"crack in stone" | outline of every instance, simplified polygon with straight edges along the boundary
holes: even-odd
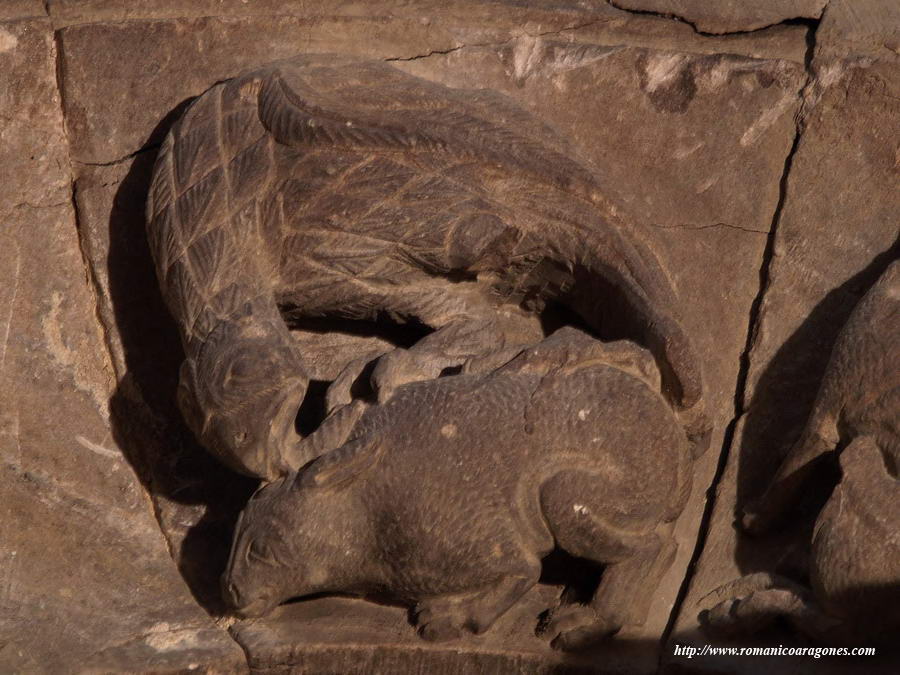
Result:
[[[718,222],[713,224],[703,225],[684,224],[670,225],[666,225],[651,223],[650,226],[657,229],[668,230],[702,230],[723,228],[732,229],[744,232],[760,234],[769,234],[769,230],[760,230],[738,226],[722,222]]]
[[[157,150],[161,147],[162,143],[154,143],[143,146],[137,150],[117,159],[104,162],[90,162],[73,159],[73,162],[82,166],[101,167],[105,167],[114,166],[128,161],[144,153]]]
[[[108,328],[103,321],[100,309],[101,286],[92,265],[86,248],[87,244],[83,236],[83,231],[77,201],[77,185],[67,125],[67,114],[63,83],[65,76],[65,64],[64,51],[61,39],[60,31],[54,31],[53,37],[55,52],[55,83],[59,100],[62,129],[66,142],[67,155],[69,159],[69,169],[71,188],[70,200],[76,232],[76,237],[89,289],[94,306],[94,315],[100,330],[101,341],[106,351],[106,357],[110,371],[110,391],[115,387],[115,362]]]
[[[442,50],[432,50],[424,54],[421,54],[408,57],[388,57],[383,60],[387,62],[405,62],[418,60],[428,58],[435,55],[446,55],[460,50],[468,46],[488,46],[487,44],[481,45],[469,45],[464,44]]]
[[[100,332],[101,340],[105,349],[107,362],[113,374],[111,384],[113,388],[117,386],[116,365],[110,332],[112,328],[107,326],[103,318],[100,306],[102,287],[91,263],[77,201],[77,184],[74,168],[75,164],[86,166],[110,166],[130,160],[142,153],[159,149],[161,143],[147,145],[124,157],[108,162],[95,163],[78,161],[71,156],[71,146],[65,121],[67,117],[63,83],[65,76],[64,52],[59,30],[54,30],[54,42],[56,50],[56,86],[59,97],[63,131],[66,139],[70,166],[71,192],[71,200],[78,244],[94,306],[94,313]],[[147,471],[145,476],[138,476],[138,467],[132,467],[135,474],[142,481],[142,494],[149,504],[166,550],[177,569],[178,558],[164,527],[161,509],[153,495],[153,481],[152,472]],[[242,651],[249,672],[251,668],[248,653],[231,632],[217,624],[214,617],[210,616],[213,625],[235,642]],[[119,373],[123,381],[117,384],[129,383],[125,373]],[[204,607],[194,599],[195,603],[209,616]]]
[[[824,6],[822,12],[816,17],[801,16],[789,17],[773,23],[751,29],[716,32],[704,31],[699,28],[695,22],[677,14],[629,8],[617,4],[616,0],[606,0],[607,4],[613,8],[631,14],[642,16],[650,16],[685,24],[691,28],[697,35],[705,37],[722,37],[747,35],[768,30],[775,27],[785,25],[807,25],[811,27],[819,22],[824,12]]]
[[[534,33],[525,31],[498,42],[491,42],[463,44],[444,49],[434,49],[422,54],[405,57],[399,56],[382,58],[386,62],[409,62],[452,53],[467,48],[498,48],[509,44],[524,37],[538,38],[580,30],[602,22],[603,18],[587,21],[553,30]],[[130,160],[143,153],[159,149],[163,143],[159,142],[146,145],[120,158],[102,162],[94,162],[84,161],[72,158],[72,162],[82,166],[103,167],[114,166]],[[59,76],[57,81],[61,82]]]
[[[87,244],[83,237],[83,228],[77,203],[77,183],[73,176],[71,191],[71,203],[75,224],[79,250],[84,268],[91,296],[94,306],[94,317],[100,328],[101,341],[105,349],[107,362],[111,372],[111,389],[115,388],[116,382],[114,353],[109,328],[103,320],[100,308],[100,298],[102,294],[102,287],[91,263],[87,248]]]
[[[716,469],[706,492],[706,500],[693,551],[661,639],[658,666],[661,672],[667,654],[667,645],[681,611],[708,537],[715,507],[718,487],[724,475],[735,439],[737,424],[746,412],[747,387],[750,368],[750,355],[756,341],[761,320],[763,301],[771,281],[771,264],[774,257],[775,243],[788,193],[788,181],[796,153],[806,125],[805,120],[808,102],[812,96],[816,78],[812,63],[816,47],[816,33],[827,8],[827,3],[819,19],[808,22],[807,47],[804,62],[806,73],[805,82],[798,91],[799,109],[795,119],[794,135],[785,159],[779,182],[779,192],[759,270],[759,289],[750,307],[746,340],[740,357],[738,374],[735,387],[733,416],[726,427]]]
[[[602,18],[588,21],[554,30],[532,33],[525,31],[498,42],[492,42],[461,44],[451,48],[431,50],[425,53],[408,57],[389,57],[382,59],[386,62],[406,62],[424,59],[437,55],[445,55],[468,48],[500,48],[524,37],[536,38],[576,31],[603,22]]]

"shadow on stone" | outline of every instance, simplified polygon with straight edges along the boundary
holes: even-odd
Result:
[[[758,380],[744,420],[738,468],[735,518],[739,518],[744,504],[761,494],[791,446],[798,438],[810,413],[835,340],[859,300],[900,253],[900,239],[887,250],[876,256],[865,268],[826,295],[792,336],[782,345]],[[839,478],[837,462],[825,460],[814,476],[801,502],[793,512],[793,521],[780,531],[758,540],[739,535],[736,560],[742,572],[771,571],[801,580],[805,573],[805,553],[808,548],[815,519]]]
[[[175,403],[178,371],[183,355],[177,329],[162,300],[146,238],[144,208],[158,147],[148,147],[136,154],[128,172],[116,192],[109,220],[109,246],[108,267],[110,295],[127,370],[111,401],[111,424],[116,440],[152,498],[156,514],[180,570],[196,600],[213,615],[223,611],[217,580],[226,563],[235,519],[257,483],[225,469],[199,446],[186,426]],[[186,99],[162,120],[149,138],[163,136],[191,101]]]

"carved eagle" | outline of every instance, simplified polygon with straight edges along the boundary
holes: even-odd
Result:
[[[433,328],[505,303],[550,300],[568,303],[593,327],[623,319],[628,335],[648,347],[656,357],[667,396],[701,434],[702,376],[697,357],[677,315],[677,303],[669,280],[654,254],[605,197],[596,176],[557,133],[503,96],[491,91],[449,88],[402,72],[388,64],[333,55],[306,55],[278,62],[211,88],[196,100],[168,133],[157,160],[147,206],[148,238],[165,300],[180,328],[186,355],[181,377],[180,403],[190,424],[205,446],[241,472],[270,477],[280,472],[279,458],[297,439],[293,423],[308,383],[303,355],[291,339],[285,317],[414,318]],[[477,280],[478,294],[458,295],[447,279]]]

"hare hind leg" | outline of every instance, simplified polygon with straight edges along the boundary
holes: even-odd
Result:
[[[613,516],[612,509],[598,498],[597,480],[584,472],[571,471],[559,474],[545,484],[541,494],[542,508],[558,545],[570,554],[606,565],[600,584],[588,606],[570,605],[557,608],[547,625],[546,632],[553,637],[553,646],[565,650],[580,649],[614,633],[624,626],[643,623],[659,582],[672,563],[677,547],[672,536],[654,531],[635,533],[610,525]]]

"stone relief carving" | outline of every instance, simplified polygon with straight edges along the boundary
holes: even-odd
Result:
[[[257,615],[292,597],[327,592],[385,596],[413,606],[421,636],[436,640],[483,632],[539,579],[542,558],[555,548],[607,566],[591,603],[558,606],[544,628],[556,647],[573,650],[643,621],[657,585],[675,556],[672,526],[691,490],[691,462],[708,444],[700,363],[676,315],[674,291],[654,254],[604,197],[599,182],[563,139],[500,95],[442,87],[378,63],[332,56],[302,56],[215,86],[195,102],[167,136],[157,160],[148,203],[148,235],[164,297],[181,330],[185,354],[178,402],[192,430],[209,451],[237,471],[271,481],[252,498],[238,526],[222,589],[227,600],[243,615]],[[431,331],[407,348],[379,347],[374,354],[332,354],[324,420],[314,432],[301,438],[295,423],[314,369],[290,331],[310,319],[377,321],[384,316],[401,325],[413,321]],[[607,341],[564,327],[545,339],[545,310],[562,305]]]
[[[445,672],[570,671],[755,673],[758,659],[692,658],[671,646],[720,642],[698,632],[697,613],[718,603],[728,645],[808,645],[869,645],[879,632],[890,644],[898,582],[883,555],[896,556],[895,504],[877,489],[889,420],[861,432],[836,424],[838,442],[793,489],[788,479],[750,510],[751,537],[733,519],[763,489],[806,424],[837,335],[860,299],[897,255],[897,149],[884,136],[900,116],[899,2],[834,0],[683,2],[675,13],[615,9],[666,4],[667,0],[559,3],[512,0],[417,3],[213,2],[0,2],[0,212],[0,589],[0,672],[160,672],[164,671]],[[696,438],[701,407],[716,420],[715,449],[693,463],[693,490],[678,519],[652,528],[662,542],[673,532],[679,552],[660,582],[642,627],[625,626],[595,652],[571,655],[549,649],[593,641],[618,623],[615,606],[595,597],[602,567],[556,550],[542,561],[541,579],[483,634],[437,645],[421,642],[407,608],[435,598],[315,597],[281,606],[262,619],[233,619],[220,582],[233,542],[235,522],[261,480],[300,486],[303,474],[332,460],[378,415],[427,432],[418,446],[427,452],[445,442],[440,415],[409,405],[409,392],[545,378],[548,384],[587,373],[647,384]],[[667,329],[650,314],[662,312],[687,329],[704,374],[701,402],[681,405],[676,384],[692,370],[666,357]],[[214,84],[306,49],[362,54],[437,83],[506,94],[449,90],[377,65],[315,57],[263,69],[196,99]],[[166,309],[145,233],[147,195],[163,139],[193,102],[162,157],[148,231],[170,288]],[[381,292],[409,289],[409,307],[378,299],[342,319],[345,298],[358,280]],[[343,483],[302,489],[312,495],[359,488],[386,465],[362,453],[339,466],[360,471]],[[850,662],[826,658],[772,662],[773,669],[838,674]],[[656,256],[677,289],[677,311],[652,284]],[[370,192],[342,163],[354,154],[372,156]],[[300,143],[277,120],[301,106],[310,114]],[[453,606],[443,622],[447,635],[482,625]],[[867,673],[898,671],[888,643],[863,667]],[[181,399],[193,432],[176,406],[182,335],[189,343]],[[440,512],[476,524],[479,512],[458,499]],[[595,406],[572,391],[561,419]],[[310,282],[299,304],[283,291],[285,280]],[[243,529],[281,544],[249,511]],[[646,230],[616,218],[611,203],[627,205]],[[242,588],[249,597],[266,576],[258,570]],[[390,181],[389,160],[411,177]],[[802,493],[798,504],[778,505],[787,492]],[[434,638],[442,622],[433,617],[424,633]],[[287,244],[301,229],[310,247]],[[288,105],[272,104],[283,82]],[[620,574],[621,597],[635,592]],[[746,635],[778,615],[770,629]]]
[[[649,352],[626,342],[604,344],[576,330],[563,329],[487,374],[477,372],[492,359],[469,361],[461,375],[403,385],[386,404],[369,406],[346,433],[346,441],[298,474],[283,478],[258,491],[241,516],[222,588],[241,615],[256,616],[292,597],[328,592],[378,594],[412,605],[420,635],[433,641],[459,637],[463,631],[482,633],[539,579],[542,559],[556,546],[576,556],[608,565],[590,604],[557,607],[545,631],[560,649],[580,648],[627,625],[641,624],[659,580],[671,564],[676,547],[670,528],[690,493],[692,456],[681,425],[658,389],[658,376]]]
[[[453,90],[403,73],[385,64],[331,55],[293,58],[216,86],[197,100],[171,131],[160,151],[148,201],[148,235],[164,297],[180,328],[186,354],[178,401],[191,427],[206,448],[238,471],[272,480],[301,466],[294,420],[308,386],[307,363],[291,337],[288,322],[317,317],[417,321],[434,331],[408,350],[392,351],[376,365],[371,383],[383,402],[404,382],[431,378],[497,345],[524,345],[542,337],[534,313],[549,301],[569,305],[594,331],[638,340],[650,349],[662,374],[662,389],[699,445],[709,433],[703,412],[701,367],[675,312],[675,293],[654,254],[604,197],[599,183],[561,137],[503,97],[483,90]],[[363,365],[344,362],[347,372],[329,397],[332,407],[348,401],[348,388]]]
[[[802,435],[790,451],[762,496],[746,508],[741,524],[746,532],[760,537],[784,522],[818,466],[837,453],[842,475],[817,519],[809,547],[809,573],[812,589],[764,572],[748,576],[717,592],[732,595],[701,617],[712,629],[724,632],[751,632],[771,624],[778,616],[786,616],[797,629],[816,639],[839,643],[848,639],[867,643],[880,639],[894,640],[900,627],[900,500],[897,470],[900,462],[900,373],[896,361],[900,340],[900,261],[894,261],[858,304],[835,343],[814,407]]]

